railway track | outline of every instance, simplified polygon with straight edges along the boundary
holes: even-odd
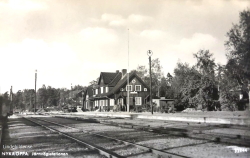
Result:
[[[20,118],[10,119],[6,121],[6,125],[4,130],[2,134],[3,134],[0,151],[0,157],[6,158],[11,157],[56,157],[54,158],[61,157],[73,158],[77,157],[86,158],[90,157],[101,158],[107,157],[99,152],[99,151],[86,145],[80,143],[72,139],[68,139],[54,130],[53,131],[42,127],[36,123],[30,121],[26,119],[18,117]]]
[[[187,156],[182,155],[150,147],[145,146],[113,137],[98,133],[95,133],[87,130],[83,130],[75,127],[59,123],[54,121],[48,120],[48,118],[25,118],[31,121],[52,131],[57,132],[61,135],[62,135],[77,142],[85,145],[92,149],[98,150],[97,151],[101,154],[106,156],[104,157],[154,157],[161,158],[159,157],[169,158],[182,157],[186,158]]]
[[[203,125],[195,123],[183,123],[178,126],[173,124],[180,124],[179,122],[177,123],[173,121],[163,121],[168,123],[167,124],[172,126],[163,126],[153,127],[149,125],[140,125],[132,123],[119,123],[112,121],[107,120],[109,119],[103,119],[97,118],[97,120],[85,118],[75,117],[69,117],[69,118],[79,120],[90,122],[97,122],[102,124],[131,129],[135,129],[135,130],[151,132],[156,134],[178,136],[201,140],[206,140],[212,142],[219,143],[223,143],[233,145],[238,145],[250,147],[250,136],[246,136],[239,134],[229,134],[213,132],[214,127],[216,129],[226,129],[230,130],[235,129],[250,131],[250,128],[242,126],[231,125],[221,125],[203,124]],[[63,118],[67,118],[67,117],[64,116]]]
[[[103,121],[105,122],[100,122],[107,125],[111,125],[124,128],[133,129],[144,131],[152,132],[157,134],[168,135],[177,136],[188,137],[194,139],[206,140],[209,141],[219,143],[225,143],[233,145],[237,145],[248,146],[250,147],[250,136],[243,136],[239,134],[231,134],[219,133],[211,131],[214,127],[197,127],[183,126],[186,128],[184,129],[168,127],[157,127],[143,126],[131,124],[123,124],[111,122]],[[240,127],[237,128],[241,129]]]

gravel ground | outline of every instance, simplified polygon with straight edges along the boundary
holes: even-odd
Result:
[[[102,156],[98,154],[95,150],[89,149],[87,147],[74,142],[44,128],[36,125],[24,119],[20,118],[11,118],[7,123],[7,129],[3,131],[2,153],[9,152],[16,154],[18,152],[27,152],[30,156],[27,157],[37,157],[35,158],[46,157],[46,156],[31,155],[37,153],[57,153],[55,152],[62,153],[66,153],[69,155],[51,156],[47,157],[61,157],[59,158],[65,157],[69,158],[78,157],[86,157],[97,158]],[[6,158],[11,156],[3,155],[1,157]],[[16,155],[13,157],[21,157]]]
[[[250,137],[250,132],[245,130],[239,129],[230,129],[230,130],[226,128],[216,128],[218,129],[204,130],[203,133],[214,133],[225,134],[236,135],[234,136],[238,135]]]
[[[138,155],[141,153],[145,153],[142,155],[146,156],[146,152],[145,150],[140,149],[136,148],[132,145],[127,145],[121,142],[115,141],[117,140],[112,140],[107,138],[91,135],[87,133],[83,133],[78,130],[73,129],[72,132],[70,128],[68,129],[64,127],[59,126],[49,125],[49,123],[41,123],[47,125],[52,128],[71,135],[72,136],[97,146],[105,149],[110,150],[119,155],[126,156]],[[104,133],[110,131],[110,127],[109,129],[107,126],[99,124],[95,124],[91,123],[83,126],[87,128],[81,128],[83,131],[83,129],[89,131],[95,131],[95,133]],[[51,121],[51,120],[60,123],[64,123],[68,124],[71,122],[76,120],[67,120],[63,119],[63,122],[58,122],[58,120],[62,121],[62,119],[54,118],[51,119],[47,118],[47,119]],[[76,124],[71,124],[71,126],[76,126]],[[147,153],[149,155],[151,155],[151,153]],[[79,123],[77,126],[79,127]],[[94,127],[91,129],[89,128]],[[152,156],[155,157],[155,156],[156,155]]]
[[[234,158],[238,157],[243,158],[249,158],[250,154],[248,153],[250,152],[234,153],[233,149],[227,148],[228,146],[220,144],[212,143],[204,143],[206,144],[202,144],[193,146],[189,146],[177,148],[175,148],[167,150],[167,151],[172,152],[176,152],[179,154],[184,154],[190,157],[197,158],[203,157],[210,158]]]
[[[250,149],[248,149],[248,152],[236,153],[230,148],[227,147],[231,144],[218,144],[214,142],[210,142],[206,140],[201,140],[184,137],[180,137],[168,135],[161,135],[150,132],[134,130],[135,129],[130,129],[112,126],[104,125],[96,123],[87,123],[84,121],[77,121],[70,119],[69,120],[65,119],[55,118],[51,119],[61,121],[60,123],[70,124],[70,122],[76,127],[81,129],[103,134],[112,137],[125,140],[150,147],[152,147],[170,152],[187,156],[192,157],[204,157],[202,156],[209,157],[246,157],[250,156]],[[117,119],[104,119],[107,121],[112,121],[116,123],[134,124],[147,126],[150,125],[150,127],[173,127],[173,129],[179,128],[185,130],[185,127],[190,128],[189,126],[193,125],[194,127],[198,128],[206,127],[207,129],[207,124],[199,124],[195,123],[189,124],[181,122],[157,121],[147,121],[139,120]],[[220,132],[220,127],[215,126],[215,133],[217,127]],[[227,130],[231,129],[227,126]],[[104,118],[98,118],[100,120]],[[240,132],[235,130],[234,132]],[[171,128],[168,129],[171,130]]]

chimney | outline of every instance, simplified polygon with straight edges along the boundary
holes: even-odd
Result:
[[[119,70],[116,70],[116,73],[119,73]]]
[[[127,73],[127,69],[122,69],[122,78],[124,78],[124,77]]]

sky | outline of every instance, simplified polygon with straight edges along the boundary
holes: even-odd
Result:
[[[37,89],[41,88],[43,84],[57,88],[69,88],[73,85],[77,85],[88,86],[91,81],[99,77],[100,72],[114,72],[117,70],[127,69],[131,70],[135,69],[140,65],[144,65],[148,67],[149,63],[147,53],[148,50],[152,50],[153,54],[152,59],[159,58],[161,64],[165,75],[169,72],[172,74],[177,62],[184,62],[194,65],[196,61],[192,55],[202,49],[208,50],[212,53],[216,63],[226,64],[226,51],[224,43],[227,39],[226,33],[232,28],[232,24],[237,24],[239,21],[239,13],[245,9],[250,8],[250,1],[246,0],[134,0],[21,0],[0,0],[0,93],[8,92],[13,85],[13,92],[26,89],[35,89],[35,70],[37,70]]]

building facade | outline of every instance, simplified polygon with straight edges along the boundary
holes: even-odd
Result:
[[[122,72],[117,71],[113,73],[111,72],[101,72],[100,75],[99,79],[98,84],[95,88],[91,87],[93,94],[90,99],[87,98],[89,97],[87,94],[84,101],[87,106],[88,104],[87,100],[92,100],[90,102],[92,101],[93,105],[93,109],[97,109],[100,111],[107,111],[114,110],[114,107],[118,108],[119,111],[125,111],[127,110],[127,106],[129,103],[130,110],[135,110],[137,106],[141,106],[147,103],[147,99],[149,95],[149,87],[141,80],[139,76],[136,75],[136,71],[128,74],[126,69],[123,69]],[[128,85],[127,78],[129,74],[129,87]],[[128,99],[128,90],[129,92],[129,102]]]
[[[94,109],[94,105],[93,107],[94,103],[93,96],[94,91],[93,93],[94,90],[92,84],[90,87],[89,85],[85,91],[84,90],[83,101],[83,106],[82,110],[85,111],[93,111]]]

